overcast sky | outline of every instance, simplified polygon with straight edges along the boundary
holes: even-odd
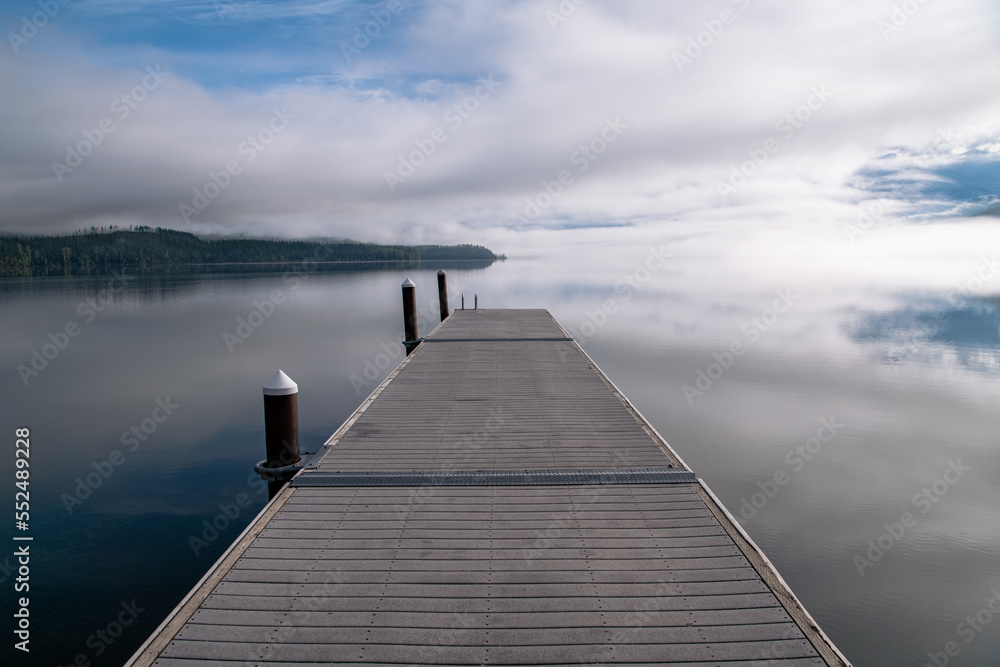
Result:
[[[987,0],[877,0],[672,2],[665,0],[410,0],[371,2],[340,0],[241,1],[219,0],[8,0],[0,11],[4,40],[0,53],[0,229],[10,232],[56,232],[103,225],[149,224],[203,233],[346,237],[379,242],[482,242],[504,252],[539,244],[573,244],[755,233],[757,239],[826,236],[848,244],[873,237],[882,228],[918,229],[958,220],[978,230],[994,229],[1000,209],[1000,6]]]

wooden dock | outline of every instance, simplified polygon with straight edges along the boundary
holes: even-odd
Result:
[[[321,455],[277,495],[131,659],[131,666],[191,667],[204,664],[471,665],[778,665],[790,667],[849,665],[793,595],[772,566],[712,494],[545,310],[458,310],[433,331],[327,442]]]

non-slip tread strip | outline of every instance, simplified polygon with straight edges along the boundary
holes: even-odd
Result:
[[[477,338],[440,338],[430,337],[422,339],[423,342],[532,342],[536,341],[543,342],[570,342],[575,339],[568,337],[499,337]]]
[[[666,469],[619,470],[608,469],[604,470],[556,470],[421,472],[395,472],[389,471],[332,473],[328,472],[303,472],[293,479],[291,485],[297,487],[371,487],[394,486],[550,486],[628,484],[672,484],[695,483],[697,479],[694,473],[684,470]]]

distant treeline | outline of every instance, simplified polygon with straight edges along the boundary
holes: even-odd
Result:
[[[115,228],[95,228],[65,236],[24,236],[0,235],[0,277],[47,275],[58,273],[75,274],[108,273],[122,271],[158,271],[205,264],[261,264],[309,262],[405,262],[503,259],[484,247],[475,245],[414,247],[350,242],[294,241],[255,239],[203,239],[189,233],[169,229],[140,226],[122,230]]]
[[[448,261],[479,260],[494,261],[500,259],[506,259],[506,255],[497,255],[485,247],[476,245],[463,244],[454,246],[425,245],[411,247],[419,253],[419,258],[424,261]]]

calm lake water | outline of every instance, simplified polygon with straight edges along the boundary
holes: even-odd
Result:
[[[1000,275],[975,282],[980,262],[954,260],[937,267],[885,260],[876,274],[846,269],[835,282],[807,260],[775,262],[763,270],[736,261],[658,260],[654,249],[620,249],[602,260],[512,259],[481,270],[449,269],[453,308],[477,292],[482,307],[548,308],[737,517],[844,653],[859,667],[932,664],[932,656],[951,650],[950,665],[996,667],[1000,648],[1000,585]],[[8,655],[31,665],[123,664],[263,506],[267,492],[251,471],[263,454],[262,385],[280,367],[299,384],[302,449],[319,446],[395,366],[402,325],[399,285],[407,275],[416,282],[426,332],[437,322],[434,268],[356,272],[197,276],[7,279],[0,281],[3,430],[8,448],[6,479],[14,477],[15,428],[31,428],[31,653],[27,658],[10,648],[14,577],[12,547],[0,556]],[[53,357],[35,374],[29,373],[34,349]],[[949,276],[945,286],[925,279],[929,273]]]

